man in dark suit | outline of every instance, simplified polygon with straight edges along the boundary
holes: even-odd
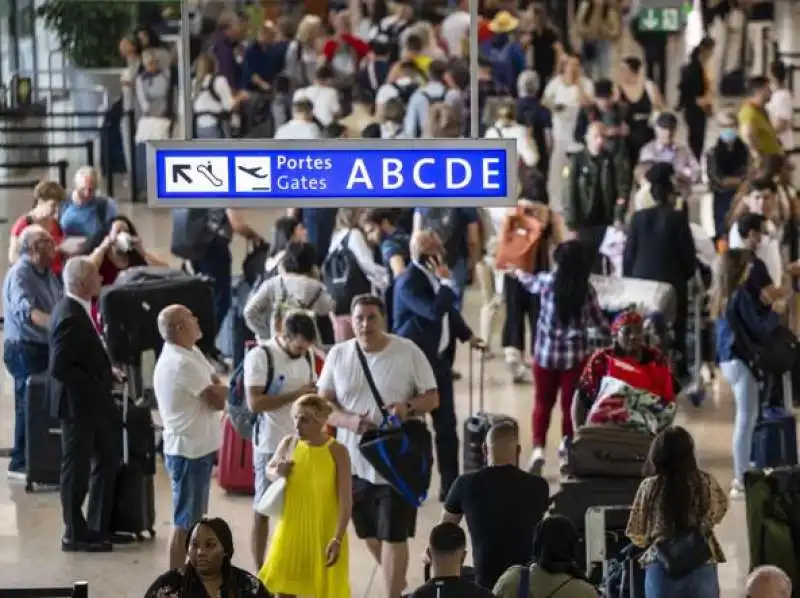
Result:
[[[61,542],[63,551],[105,552],[111,550],[110,523],[115,478],[121,455],[119,443],[120,418],[112,399],[112,386],[117,373],[112,367],[96,320],[92,315],[92,299],[98,297],[101,287],[101,279],[97,267],[86,257],[73,257],[64,266],[63,277],[66,296],[57,303],[50,317],[48,380],[51,414],[61,420],[62,439],[61,498],[65,532]],[[89,497],[87,518],[83,515],[82,506],[88,491]]]
[[[439,407],[432,412],[436,440],[437,460],[441,478],[440,499],[443,500],[459,473],[457,423],[454,406],[452,369],[455,343],[455,339],[470,343],[473,347],[483,348],[483,342],[474,336],[457,308],[458,299],[450,270],[444,263],[442,245],[435,233],[425,230],[413,234],[410,245],[411,264],[395,281],[393,300],[393,333],[413,341],[426,355],[435,373],[439,392]]]

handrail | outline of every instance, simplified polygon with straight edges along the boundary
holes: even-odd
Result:
[[[0,598],[88,598],[88,582],[84,581],[78,581],[67,587],[33,588],[14,588],[0,589]]]

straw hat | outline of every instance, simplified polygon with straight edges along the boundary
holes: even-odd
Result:
[[[488,29],[492,32],[498,34],[504,34],[516,30],[519,25],[519,19],[514,16],[508,11],[499,11],[489,24]]]

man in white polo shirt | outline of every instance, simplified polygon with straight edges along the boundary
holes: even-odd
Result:
[[[197,319],[191,311],[182,305],[171,305],[162,310],[158,317],[158,329],[165,343],[154,370],[154,389],[163,426],[164,460],[171,479],[173,506],[173,526],[169,549],[170,569],[178,568],[185,564],[187,534],[194,524],[207,513],[212,472],[215,456],[221,445],[220,414],[224,408],[228,389],[216,375],[213,368],[196,345],[202,335]]]
[[[310,351],[316,340],[316,322],[308,313],[292,309],[285,316],[275,336],[247,353],[244,364],[244,383],[248,408],[258,416],[253,433],[253,461],[255,477],[255,505],[270,485],[266,472],[267,466],[283,438],[294,432],[294,424],[291,412],[292,403],[302,395],[316,392],[314,364]],[[268,535],[268,518],[254,511],[254,521],[251,533],[251,548],[257,571],[264,563]]]

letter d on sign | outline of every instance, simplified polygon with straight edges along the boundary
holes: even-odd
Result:
[[[446,161],[446,186],[448,190],[457,189],[462,189],[468,186],[472,177],[472,170],[470,164],[466,160],[459,158],[448,158]],[[457,165],[463,170],[463,175],[460,181],[456,182],[455,178]]]
[[[399,189],[403,184],[404,180],[402,174],[402,163],[400,160],[393,158],[387,158],[382,161],[382,185],[384,189],[389,190]]]

